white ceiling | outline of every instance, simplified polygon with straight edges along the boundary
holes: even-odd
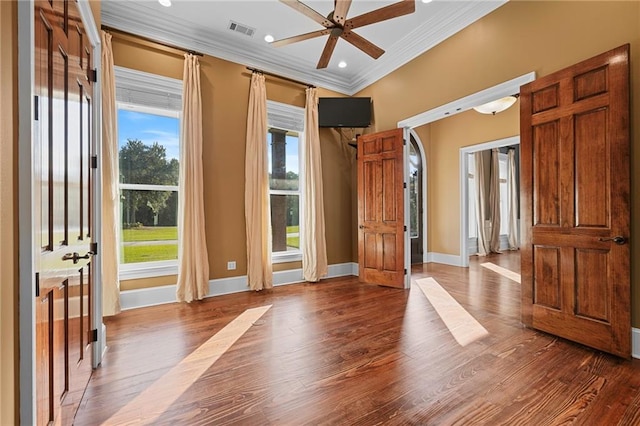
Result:
[[[173,0],[173,5],[167,9],[154,0],[103,0],[101,17],[103,25],[196,51],[350,95],[354,94],[504,4],[508,0],[436,1],[427,4],[417,0],[415,13],[353,30],[386,51],[379,59],[375,60],[343,40],[339,40],[327,68],[318,71],[316,67],[328,35],[277,48],[263,41],[266,34],[272,34],[276,40],[322,29],[321,25],[277,0]],[[392,4],[395,0],[353,0],[347,19]],[[310,0],[302,1],[325,17],[333,10],[334,0]],[[230,20],[255,29],[253,37],[229,30]],[[346,68],[339,68],[338,63],[343,60],[348,64]]]

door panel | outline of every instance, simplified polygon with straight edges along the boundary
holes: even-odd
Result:
[[[363,136],[358,139],[359,249],[360,281],[401,288],[404,287],[404,217],[403,192],[403,133],[401,128],[389,131]]]
[[[33,178],[37,189],[34,200],[36,222],[34,231],[38,238],[34,248],[37,277],[36,302],[36,340],[35,344],[37,424],[72,424],[74,416],[91,373],[91,360],[88,352],[91,308],[88,298],[92,291],[90,260],[91,239],[84,236],[90,232],[90,213],[87,208],[90,200],[91,177],[90,162],[91,151],[90,124],[92,119],[90,109],[85,108],[92,95],[92,82],[87,79],[89,63],[82,60],[90,50],[76,3],[65,1],[36,1],[34,5],[35,31],[35,82],[36,110],[34,126],[34,151],[36,158]]]
[[[624,357],[630,357],[630,256],[628,243],[630,218],[629,162],[629,50],[628,44],[528,84],[521,88],[521,148],[523,227],[522,270],[522,319],[526,325]],[[616,235],[624,238],[615,242]]]

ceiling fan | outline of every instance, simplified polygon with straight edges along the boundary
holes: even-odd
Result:
[[[317,69],[326,68],[336,45],[338,38],[342,38],[375,59],[379,58],[385,51],[354,32],[353,29],[409,14],[415,12],[415,0],[402,0],[396,3],[369,12],[350,19],[346,19],[352,0],[334,0],[334,10],[326,17],[298,0],[280,0],[280,1],[322,25],[324,29],[271,42],[273,46],[278,47],[326,35],[330,35],[317,65]]]

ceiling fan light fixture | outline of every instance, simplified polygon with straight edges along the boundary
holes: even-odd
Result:
[[[264,38],[265,42],[270,43],[272,43],[274,41],[274,37],[270,34],[266,34]]]
[[[345,68],[347,67],[347,63],[345,61],[341,61],[338,63],[338,67],[341,68]]]
[[[158,1],[162,6],[166,7],[170,7],[172,4],[171,0],[158,0]]]
[[[503,111],[504,111],[513,105],[517,101],[517,96],[513,95],[505,97],[492,101],[488,102],[479,106],[473,107],[476,112],[484,114],[490,114],[494,115]]]

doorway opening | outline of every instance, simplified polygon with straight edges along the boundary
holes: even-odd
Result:
[[[478,246],[479,236],[476,230],[481,226],[488,226],[477,222],[475,211],[477,207],[476,203],[478,198],[473,186],[470,182],[478,178],[478,173],[474,170],[475,166],[471,160],[474,154],[480,152],[491,152],[494,148],[500,150],[501,157],[506,149],[515,148],[519,152],[520,136],[512,137],[466,147],[460,149],[460,161],[459,165],[460,173],[460,249],[461,266],[469,266],[469,257],[477,254],[479,250]],[[505,185],[500,184],[500,200],[501,208],[504,212],[503,216],[510,214],[508,206],[509,190],[509,183],[505,173]],[[500,246],[501,250],[507,250],[509,246],[506,227],[501,227],[500,234],[501,241]],[[515,215],[519,220],[519,203],[515,202]],[[514,191],[518,194],[516,198],[519,199],[519,185],[516,179]],[[520,174],[517,165],[516,167],[516,177]],[[489,197],[488,189],[486,193],[487,205]],[[500,171],[500,181],[504,174]],[[516,238],[519,242],[519,232]],[[500,166],[504,165],[500,159]],[[515,229],[519,230],[519,224]]]

